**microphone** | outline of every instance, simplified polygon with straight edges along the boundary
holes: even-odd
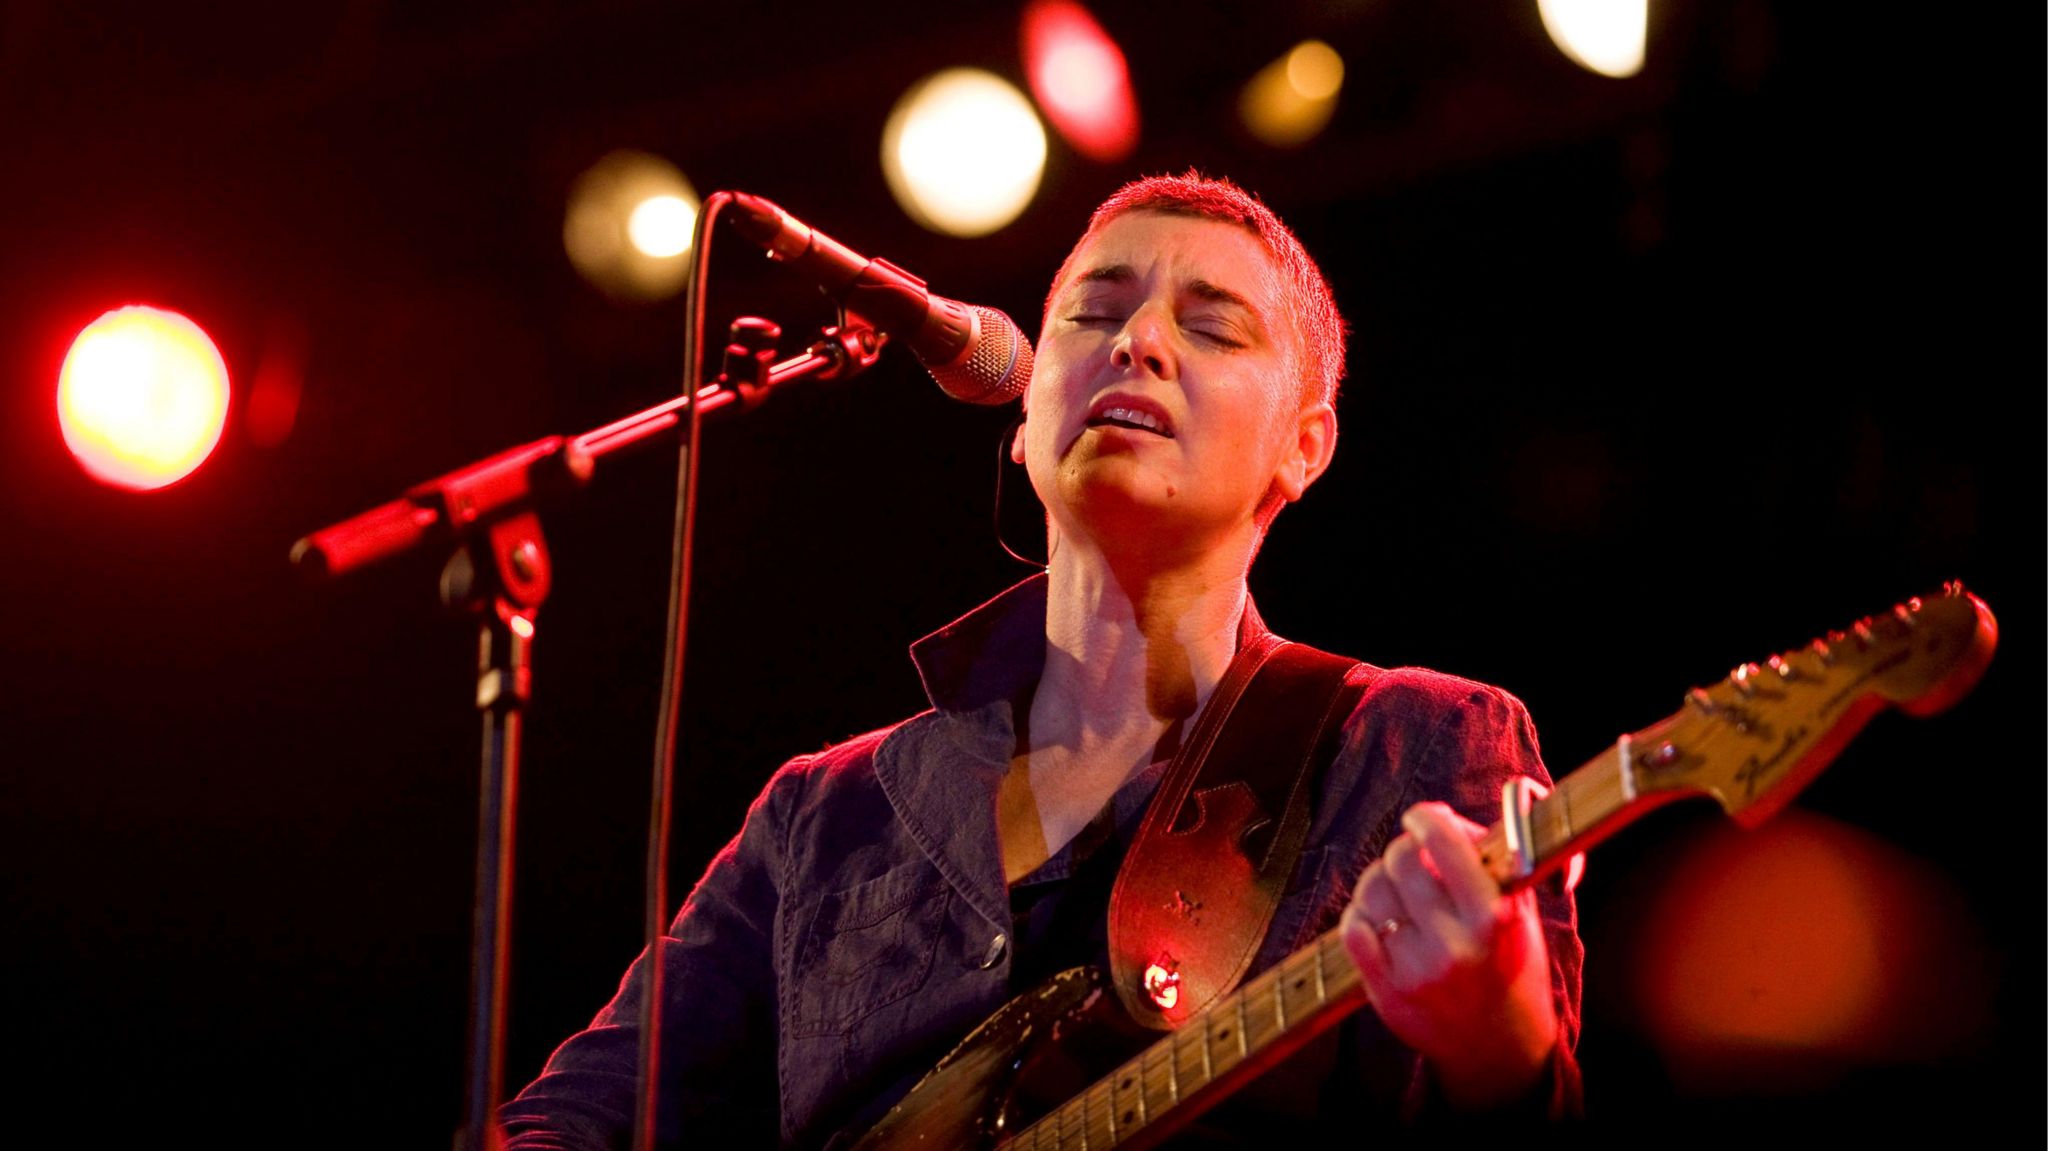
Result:
[[[1019,397],[1028,385],[1033,369],[1033,349],[1014,321],[998,310],[964,303],[928,292],[925,281],[883,259],[868,259],[793,217],[770,200],[742,193],[732,193],[733,220],[742,235],[766,249],[771,259],[792,265],[844,308],[905,343],[948,396],[978,404],[1000,404]]]

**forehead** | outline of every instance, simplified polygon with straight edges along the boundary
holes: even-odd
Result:
[[[1148,285],[1163,280],[1178,287],[1200,282],[1242,297],[1267,314],[1276,311],[1280,298],[1281,276],[1279,267],[1260,239],[1249,229],[1228,221],[1138,210],[1120,216],[1083,238],[1070,259],[1067,282],[1061,286],[1062,294],[1102,282]]]

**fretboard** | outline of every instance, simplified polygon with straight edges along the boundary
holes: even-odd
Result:
[[[1020,1149],[1078,1149],[1145,1146],[1171,1133],[1242,1083],[1298,1048],[1365,1002],[1360,976],[1337,932],[1333,930],[1233,992],[1016,1136],[1007,1146]]]

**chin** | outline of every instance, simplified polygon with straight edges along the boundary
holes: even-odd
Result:
[[[1170,537],[1200,534],[1201,515],[1175,486],[1157,476],[1113,477],[1097,476],[1064,487],[1062,502],[1073,531],[1109,545],[1135,543],[1137,538],[1158,542]]]

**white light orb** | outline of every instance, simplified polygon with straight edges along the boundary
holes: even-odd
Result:
[[[1560,51],[1589,71],[1621,79],[1636,74],[1643,67],[1646,49],[1648,0],[1536,0],[1543,25]]]
[[[627,233],[635,248],[645,255],[656,258],[668,258],[682,255],[691,248],[697,212],[695,205],[675,194],[661,194],[648,197],[633,208],[627,222]]]
[[[982,70],[962,68],[937,73],[913,87],[899,100],[888,121],[883,140],[883,165],[890,188],[903,209],[923,226],[943,234],[965,237],[986,235],[1011,223],[1028,206],[1042,179],[1047,147],[1044,129],[1025,95],[1001,78]]]

